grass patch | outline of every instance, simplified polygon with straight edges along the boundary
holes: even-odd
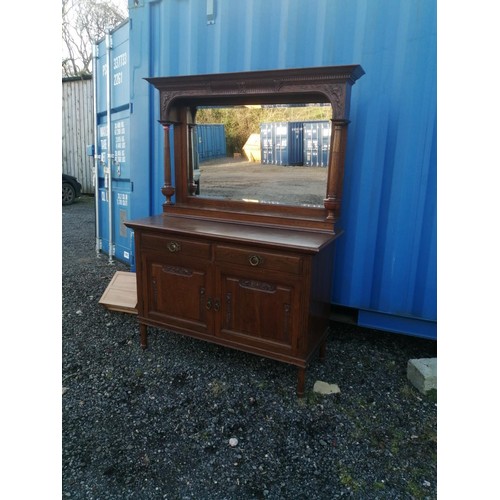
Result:
[[[350,489],[351,491],[356,492],[361,489],[363,485],[360,481],[356,480],[346,468],[342,468],[339,473],[339,479],[341,484],[346,487]]]

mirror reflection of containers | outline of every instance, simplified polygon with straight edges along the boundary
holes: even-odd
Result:
[[[304,165],[316,167],[316,166],[327,167],[328,163],[330,148],[331,130],[331,125],[330,121],[311,121],[303,123],[303,149]]]
[[[200,162],[226,157],[226,136],[224,124],[198,124],[195,129],[197,148]]]
[[[261,163],[267,165],[272,165],[274,162],[274,152],[275,128],[273,123],[263,123],[260,125],[261,145]]]
[[[303,164],[303,122],[276,122],[272,124],[275,131],[275,145],[274,164],[286,166],[299,166]]]

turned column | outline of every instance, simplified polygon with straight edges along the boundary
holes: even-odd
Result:
[[[170,156],[170,131],[171,123],[161,123],[164,131],[164,184],[161,190],[162,194],[166,197],[165,205],[172,205],[173,203],[171,199],[175,192],[175,186],[172,185],[171,165]]]
[[[347,135],[347,128],[349,121],[345,120],[332,119],[332,124],[329,161],[329,169],[327,183],[327,192],[324,201],[324,205],[327,211],[327,220],[336,220],[340,211],[344,170],[345,154]]]
[[[194,181],[194,174],[193,172],[196,159],[195,157],[196,153],[196,150],[194,146],[194,130],[196,126],[195,124],[188,124],[188,144],[189,150],[188,173],[188,191],[190,195],[194,195],[197,187]]]

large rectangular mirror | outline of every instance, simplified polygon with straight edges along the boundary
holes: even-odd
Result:
[[[193,216],[221,220],[284,225],[332,231],[340,210],[351,88],[354,82],[365,73],[359,65],[349,65],[218,74],[147,78],[160,92],[160,122],[164,131],[164,184],[161,191],[165,196],[164,211],[179,216]],[[223,126],[227,135],[224,141],[226,150],[222,157],[211,159],[205,156],[200,162],[200,153],[204,144],[200,140],[201,128],[206,125]],[[174,150],[171,157],[170,144],[172,133]],[[254,155],[250,152],[253,140]]]
[[[295,104],[263,105],[258,104],[221,107],[198,107],[196,113],[196,125],[192,131],[192,156],[194,181],[197,187],[194,196],[209,198],[244,201],[250,203],[263,203],[298,206],[321,207],[326,196],[327,175],[330,149],[332,108],[329,103],[307,103],[299,105]]]

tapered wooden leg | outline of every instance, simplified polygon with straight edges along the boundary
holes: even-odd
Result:
[[[299,367],[298,370],[297,392],[297,397],[301,398],[304,396],[305,388],[305,373],[306,369],[304,368]]]
[[[320,362],[324,362],[326,357],[326,340],[322,342],[321,346],[320,344],[319,356],[319,360]]]
[[[147,325],[140,323],[140,344],[143,350],[147,348]]]

